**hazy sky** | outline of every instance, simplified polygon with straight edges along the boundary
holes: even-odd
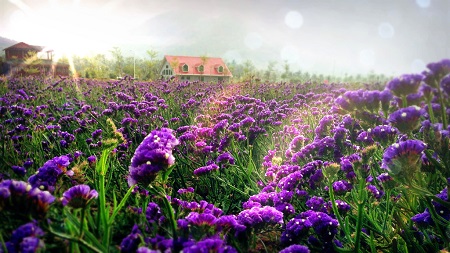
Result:
[[[143,57],[147,49],[157,50],[161,57],[165,54],[180,55],[206,55],[212,57],[221,57],[239,62],[250,60],[259,68],[265,68],[269,61],[276,61],[279,69],[286,60],[291,65],[291,69],[336,75],[374,72],[394,75],[422,72],[425,64],[450,57],[450,0],[296,0],[203,0],[64,0],[0,0],[0,36],[32,44],[52,47],[57,52],[84,54],[96,52],[106,53],[114,46],[120,46],[124,54],[134,54]]]

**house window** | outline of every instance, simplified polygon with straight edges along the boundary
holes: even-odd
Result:
[[[184,64],[182,67],[182,71],[184,72],[188,72],[189,70],[189,68],[187,64]]]
[[[204,76],[201,76],[200,79],[200,81],[204,81]]]
[[[166,65],[166,69],[168,69],[168,65]]]
[[[223,77],[218,77],[218,81],[223,81]]]
[[[202,72],[200,73],[204,72],[204,67],[205,66],[202,65],[198,66],[198,72]]]
[[[189,80],[190,80],[190,76],[187,76],[186,79]]]
[[[219,66],[218,68],[218,72],[221,73],[223,72],[223,66]]]
[[[184,80],[185,79],[184,76],[181,76],[181,80]]]

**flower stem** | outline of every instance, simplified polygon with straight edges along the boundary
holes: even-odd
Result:
[[[329,185],[329,194],[332,205],[332,208],[333,212],[337,218],[339,223],[339,226],[343,227],[344,225],[344,223],[341,216],[340,217],[339,211],[336,204],[334,193],[332,185],[332,183],[330,180]],[[344,233],[346,238],[349,239],[349,235],[346,233]],[[344,231],[346,231],[345,228]],[[350,239],[349,241],[351,241]]]
[[[79,233],[79,238],[81,239],[83,235],[83,231],[84,227],[83,229],[84,224],[85,216],[87,206],[84,206],[81,211],[81,215]]]
[[[357,211],[356,235],[355,238],[355,252],[360,252],[361,240],[362,226],[363,218],[363,214],[365,202],[365,193],[364,189],[365,181],[362,179],[360,179],[359,186],[359,195],[357,205],[358,210]]]

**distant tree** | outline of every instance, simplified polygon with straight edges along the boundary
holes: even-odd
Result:
[[[151,49],[146,51],[147,56],[150,58],[143,61],[144,68],[141,68],[145,71],[141,74],[143,78],[149,80],[154,80],[158,78],[159,78],[159,69],[161,65],[161,60],[158,59],[158,52],[154,50]]]
[[[37,53],[33,51],[28,51],[24,59],[24,63],[25,65],[23,70],[24,70],[26,74],[30,74],[32,75],[37,74],[41,71],[40,67],[42,63],[42,60],[38,57]]]
[[[250,60],[246,60],[243,64],[243,76],[242,74],[243,81],[252,81],[255,76],[255,67],[252,61]]]
[[[276,61],[269,61],[268,66],[265,72],[264,73],[264,79],[268,81],[276,81],[276,76],[275,67],[277,63]]]
[[[288,61],[285,61],[283,65],[284,72],[281,74],[281,78],[286,81],[290,80],[291,76],[292,78],[292,73],[290,69],[290,65],[289,65]]]
[[[114,48],[110,51],[112,55],[114,63],[114,67],[113,69],[117,76],[122,76],[125,60],[123,55],[121,49],[117,47],[112,47]]]
[[[205,68],[204,70],[205,66],[207,63],[209,59],[209,57],[205,55],[201,55],[203,56],[200,56],[201,64],[203,67],[202,66],[203,70],[198,72],[200,72],[200,75],[203,75],[205,70]]]
[[[173,70],[176,70],[179,66],[180,63],[179,62],[178,58],[174,58],[172,62],[170,64]]]

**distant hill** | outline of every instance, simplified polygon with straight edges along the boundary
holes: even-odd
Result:
[[[0,53],[4,49],[13,45],[19,42],[3,37],[0,36]]]

